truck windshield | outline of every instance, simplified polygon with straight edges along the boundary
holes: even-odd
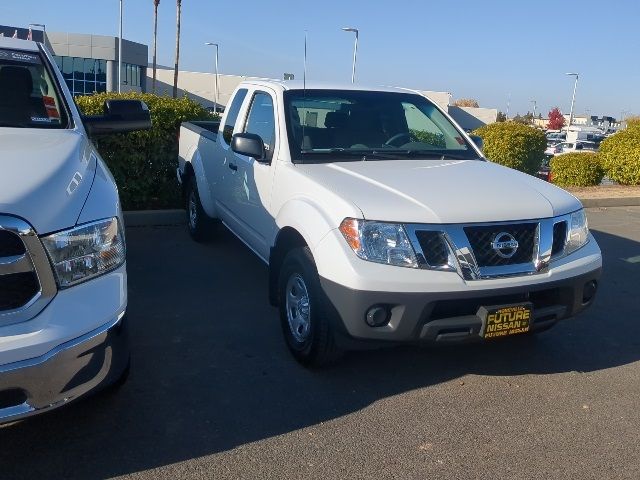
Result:
[[[302,163],[359,160],[430,159],[477,159],[479,155],[459,131],[432,102],[419,94],[373,91],[308,89],[304,90],[289,90],[284,93],[285,110],[288,116],[287,125],[292,161]]]
[[[0,127],[27,128],[66,128],[68,124],[66,114],[54,83],[43,63],[39,53],[0,49]]]

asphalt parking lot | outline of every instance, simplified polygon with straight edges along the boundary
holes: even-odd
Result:
[[[640,479],[640,299],[640,207],[589,210],[590,225],[603,250],[605,265],[597,303],[581,318],[565,322],[532,340],[517,339],[485,345],[431,349],[407,348],[352,353],[334,367],[309,372],[292,360],[282,339],[276,310],[269,306],[266,292],[267,268],[235,238],[222,230],[214,243],[199,245],[190,241],[184,227],[128,228],[129,316],[132,322],[133,365],[130,380],[118,393],[90,398],[40,417],[0,428],[0,479],[35,478],[271,478],[622,479]]]

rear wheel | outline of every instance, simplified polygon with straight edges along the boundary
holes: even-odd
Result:
[[[187,224],[189,233],[193,240],[197,242],[204,242],[210,239],[212,235],[212,221],[205,213],[201,203],[195,178],[191,177],[188,181],[185,198],[186,202]]]
[[[332,323],[326,312],[326,300],[321,288],[317,271],[312,255],[308,247],[292,249],[286,256],[283,262],[279,278],[279,301],[281,325],[286,342],[289,349],[298,362],[307,366],[321,366],[332,362],[340,357],[340,350],[336,347]]]

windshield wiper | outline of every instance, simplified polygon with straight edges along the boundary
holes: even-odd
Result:
[[[0,122],[0,127],[4,127],[23,128],[27,128],[27,125],[20,123],[4,122]]]

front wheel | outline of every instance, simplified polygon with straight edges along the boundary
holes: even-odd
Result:
[[[308,247],[292,249],[285,257],[279,276],[279,302],[281,325],[286,342],[289,349],[298,362],[307,366],[321,366],[335,361],[340,355],[340,350],[336,347],[332,325],[327,313],[326,302],[321,288],[317,271],[313,257]]]
[[[196,179],[192,177],[188,182],[185,195],[186,201],[187,225],[190,236],[197,242],[205,242],[211,238],[212,225],[212,221],[205,213],[201,203],[198,191]]]

